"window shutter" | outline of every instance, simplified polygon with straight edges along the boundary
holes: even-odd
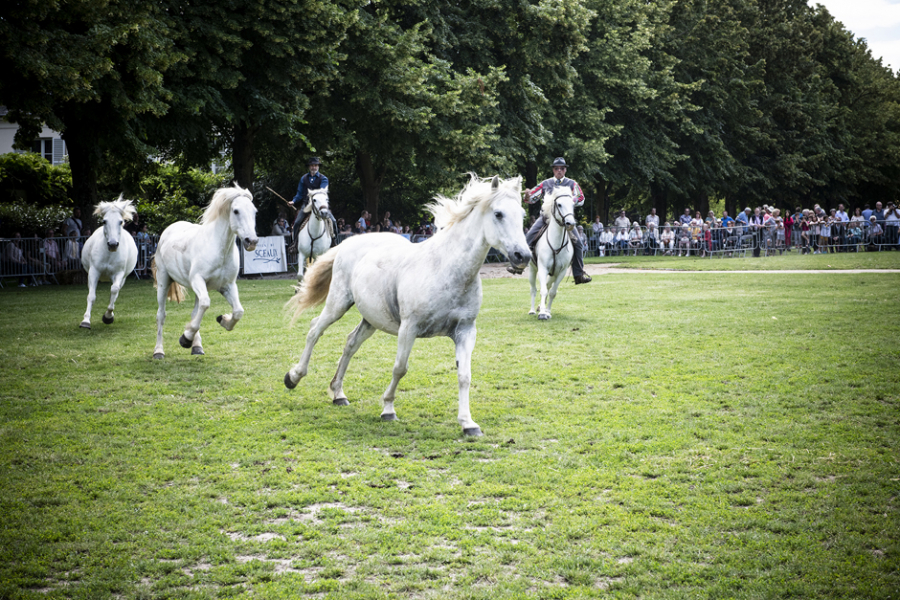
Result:
[[[65,163],[66,149],[64,140],[56,138],[52,139],[53,145],[53,157],[52,164],[56,165]]]

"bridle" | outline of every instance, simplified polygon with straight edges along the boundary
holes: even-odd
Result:
[[[330,228],[330,222],[326,220],[316,203],[315,199],[318,194],[314,194],[310,199],[310,208],[312,213],[323,225],[323,230],[318,236],[314,237],[312,235],[309,231],[310,220],[308,220],[305,226],[308,232],[310,239],[310,247],[309,256],[312,257],[313,253],[313,247],[315,242],[322,238]]]
[[[555,276],[557,257],[563,248],[567,247],[571,242],[568,231],[566,231],[565,222],[566,217],[571,215],[574,219],[574,213],[568,213],[564,215],[561,210],[558,199],[564,197],[573,198],[573,194],[562,194],[554,198],[554,206],[551,215],[554,220],[563,230],[563,240],[558,248],[554,248],[549,236],[549,230],[547,233],[547,239],[548,245],[552,251],[553,261],[549,272],[550,276]]]

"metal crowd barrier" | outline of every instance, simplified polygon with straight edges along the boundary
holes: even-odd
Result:
[[[646,227],[639,227],[640,238],[632,234],[633,228],[608,227],[599,236],[591,231],[585,251],[585,256],[625,256],[648,255],[695,256],[710,258],[720,257],[745,256],[749,253],[770,256],[789,251],[831,253],[842,252],[877,251],[895,248],[900,249],[900,227],[884,226],[880,234],[872,227],[856,227],[846,223],[827,227],[814,226],[805,234],[799,228],[788,230],[770,226],[755,227],[738,224],[734,226],[710,228],[708,238],[702,228],[694,227],[670,226],[674,238],[670,242],[663,239],[664,226],[652,232]]]

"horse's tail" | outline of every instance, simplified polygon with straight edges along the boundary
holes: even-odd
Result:
[[[296,289],[295,295],[287,302],[286,307],[293,311],[292,321],[292,325],[300,315],[306,310],[324,302],[327,297],[332,280],[333,266],[339,247],[334,247],[316,259],[312,266],[306,271],[303,281]]]
[[[167,293],[167,299],[179,303],[185,300],[186,296],[186,289],[181,285],[174,281],[172,281],[169,286]],[[155,256],[151,262],[151,268],[154,284],[154,289],[158,289],[157,268]]]

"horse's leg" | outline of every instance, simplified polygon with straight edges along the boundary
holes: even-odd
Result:
[[[103,315],[102,320],[104,324],[112,324],[114,321],[114,310],[116,301],[125,279],[128,274],[123,270],[122,272],[117,274],[113,278],[111,286],[110,301],[106,313]]]
[[[481,436],[482,432],[478,424],[472,420],[469,405],[469,389],[471,381],[471,357],[476,339],[476,328],[474,322],[466,328],[458,328],[454,339],[456,346],[456,355],[458,374],[459,393],[458,410],[458,421],[463,429],[464,434],[470,436]]]
[[[232,308],[232,314],[220,315],[217,318],[217,322],[221,324],[227,331],[231,331],[242,317],[244,312],[243,308],[240,302],[239,297],[238,288],[236,282],[233,282],[220,292]]]
[[[160,269],[156,273],[157,293],[158,306],[157,319],[157,341],[153,356],[154,359],[163,359],[165,355],[163,348],[163,328],[166,316],[166,302],[168,290],[170,283],[169,277]]]
[[[381,420],[390,421],[397,419],[393,406],[396,390],[400,380],[407,372],[408,368],[408,358],[415,340],[415,325],[406,321],[402,323],[398,333],[398,348],[392,375],[392,379],[382,398],[383,409],[381,415]]]
[[[100,274],[99,270],[92,266],[89,270],[88,277],[88,282],[89,292],[87,298],[87,308],[80,327],[91,329],[91,324],[90,320],[92,308],[96,298],[96,291],[99,280]]]
[[[528,314],[533,315],[536,313],[535,308],[535,303],[537,288],[536,283],[537,275],[537,271],[538,267],[533,262],[529,267],[529,278],[531,290],[531,306],[530,310]],[[537,260],[537,257],[534,258]]]
[[[545,266],[542,265],[538,274],[540,281],[540,292],[541,296],[539,313],[538,318],[541,320],[547,320],[551,318],[548,306],[547,307],[548,287],[548,280],[550,276]]]
[[[306,376],[310,359],[315,345],[325,330],[332,324],[343,316],[354,304],[348,293],[344,298],[339,298],[330,292],[324,308],[319,316],[311,320],[309,331],[307,335],[305,348],[298,363],[286,373],[284,380],[285,386],[289,389],[295,388],[300,379]]]
[[[206,286],[206,282],[200,277],[194,277],[191,281],[191,287],[195,294],[195,304],[192,314],[191,320],[187,325],[179,341],[182,347],[192,349],[192,354],[203,355],[201,338],[199,334],[199,328],[203,317],[210,305],[210,297]]]
[[[352,358],[362,345],[376,330],[376,328],[363,319],[355,329],[348,335],[346,344],[333,379],[329,385],[328,392],[335,405],[347,405],[349,402],[342,388],[342,383],[347,369]]]
[[[549,294],[547,304],[547,309],[548,319],[551,312],[552,304],[557,294],[557,291],[566,273],[566,270],[561,270],[559,274],[553,280],[549,290]]]

